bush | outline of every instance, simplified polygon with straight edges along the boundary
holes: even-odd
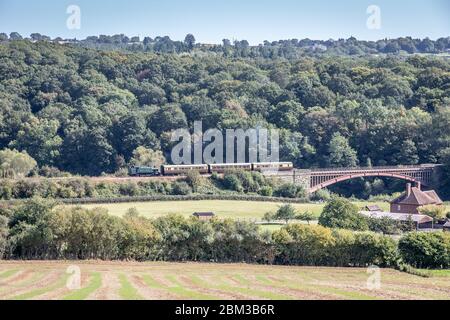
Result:
[[[352,259],[349,264],[357,266],[363,266],[376,265],[382,267],[396,267],[399,263],[399,257],[397,251],[397,247],[396,243],[392,238],[371,232],[355,232],[355,241],[352,250],[353,250]]]
[[[193,192],[198,192],[199,188],[204,184],[204,179],[200,174],[198,171],[189,171],[186,173],[186,177],[185,180],[191,188],[192,188]]]
[[[191,187],[184,181],[178,181],[174,183],[172,189],[172,194],[175,195],[189,195],[192,191]]]
[[[327,189],[320,189],[312,194],[311,196],[311,200],[316,201],[327,201],[331,200],[331,194],[329,190]]]
[[[309,225],[310,221],[316,220],[314,219],[316,218],[315,216],[312,212],[308,211],[306,211],[299,213],[296,217],[296,219],[303,221],[306,221]]]
[[[330,229],[319,226],[311,226],[299,224],[292,224],[284,227],[280,230],[274,232],[272,236],[277,250],[277,258],[276,262],[281,264],[298,265],[320,265],[327,264],[327,252],[334,242],[331,231]]]
[[[446,207],[442,205],[441,206],[433,205],[428,205],[418,208],[419,213],[422,214],[427,215],[431,217],[436,221],[438,221],[442,220],[446,218]]]
[[[267,196],[269,197],[273,195],[273,190],[271,186],[264,186],[257,192],[262,196]]]
[[[384,267],[395,267],[399,262],[399,258],[395,241],[388,237],[370,232],[353,232],[349,230],[335,229],[334,230],[320,226],[313,226],[297,224],[291,224],[273,233],[273,239],[274,243],[277,248],[277,262],[283,264],[312,265],[345,266],[357,266],[364,267],[373,264]]]
[[[346,199],[337,197],[334,197],[331,201],[327,203],[322,212],[319,218],[319,224],[326,227],[335,228],[339,228],[355,230],[362,230],[360,231],[368,230],[367,220],[358,211],[358,207]]]
[[[243,192],[245,190],[244,189],[241,182],[237,176],[233,173],[226,173],[223,179],[223,184],[226,189],[235,191],[239,192]]]
[[[139,196],[140,194],[140,188],[137,183],[133,182],[128,182],[130,183],[120,184],[119,189],[120,195],[125,196]]]
[[[380,233],[395,235],[393,234],[398,234],[402,233],[401,222],[392,219],[388,217],[379,218],[367,217],[366,218],[369,230],[375,232],[382,232]]]
[[[305,197],[306,193],[304,189],[300,186],[290,183],[286,183],[279,186],[276,190],[274,194],[279,197],[294,198],[298,198]]]
[[[45,166],[44,166],[39,169],[38,174],[43,177],[51,178],[58,177],[69,177],[70,175],[70,173],[64,172],[59,170],[59,169],[55,167]]]
[[[419,232],[411,232],[402,237],[399,242],[399,250],[404,261],[413,266],[419,268],[450,268],[450,234],[445,232],[433,232],[429,233]]]

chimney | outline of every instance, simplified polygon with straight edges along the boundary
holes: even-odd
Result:
[[[417,181],[416,184],[417,189],[420,190],[421,190],[421,182],[419,181]]]
[[[408,197],[411,195],[411,185],[412,187],[411,183],[407,183],[406,186],[406,193]]]

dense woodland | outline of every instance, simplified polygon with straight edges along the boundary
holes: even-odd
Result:
[[[354,38],[330,42],[282,41],[251,47],[245,41],[209,46],[195,43],[195,38],[188,36],[183,42],[175,42],[165,37],[145,40],[108,37],[92,37],[83,41],[62,44],[34,34],[31,41],[14,34],[9,37],[3,34],[0,38],[0,149],[14,149],[27,152],[40,166],[85,175],[97,175],[116,172],[130,163],[137,148],[142,147],[155,151],[160,150],[170,163],[170,131],[192,125],[193,121],[203,120],[203,128],[246,128],[258,126],[280,129],[281,159],[301,168],[336,166],[417,164],[422,163],[450,163],[450,61],[448,57],[433,54],[449,51],[449,38],[416,40],[406,38],[374,42],[358,41]],[[448,188],[448,180],[440,180]],[[279,54],[284,50],[293,54]],[[142,49],[131,50],[134,45]],[[272,50],[277,54],[265,54]],[[427,54],[403,54],[418,52]]]

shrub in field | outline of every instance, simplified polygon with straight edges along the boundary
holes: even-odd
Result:
[[[327,252],[334,242],[332,235],[331,229],[320,226],[311,226],[299,224],[290,224],[280,230],[274,232],[272,236],[277,250],[277,263],[283,264],[314,265],[318,265],[327,264]]]
[[[381,266],[396,266],[399,260],[396,243],[391,238],[370,232],[353,232],[349,230],[339,229],[331,229],[320,226],[313,226],[297,224],[291,224],[273,233],[273,241],[278,250],[277,262],[284,264],[311,265],[348,266],[367,266],[373,264]]]
[[[394,219],[388,217],[378,218],[369,217],[365,217],[368,225],[368,229],[371,231],[376,232],[380,232],[386,234],[398,234],[402,233],[402,224],[405,225],[403,222],[394,220]]]
[[[172,184],[172,194],[175,195],[187,195],[191,193],[192,191],[191,186],[190,188],[189,184],[184,181],[178,181]]]
[[[326,227],[333,228],[339,228],[355,230],[368,230],[367,220],[358,211],[358,207],[345,198],[334,197],[324,208],[319,218],[319,224]]]
[[[53,178],[54,177],[69,177],[70,175],[70,173],[64,172],[59,169],[58,168],[44,165],[39,169],[38,174],[43,177]]]
[[[164,260],[173,260],[180,261],[189,260],[190,257],[194,256],[198,259],[201,252],[204,252],[207,248],[211,239],[211,228],[201,221],[187,220],[179,215],[171,215],[166,217],[161,217],[155,220],[154,224],[156,228],[161,235],[160,250],[158,258]]]
[[[302,221],[305,221],[309,224],[311,221],[315,220],[315,215],[310,211],[303,211],[305,212],[300,212],[295,218]]]
[[[235,191],[239,192],[243,192],[245,190],[244,189],[241,182],[237,176],[233,173],[225,173],[223,180],[223,185],[226,189]]]
[[[50,221],[52,214],[52,209],[56,206],[56,202],[48,201],[38,198],[34,198],[16,207],[13,212],[9,222],[9,229],[8,244],[13,255],[18,257],[31,259],[36,258],[40,259],[50,257],[53,250],[53,241],[54,235],[50,226]]]
[[[270,186],[264,186],[257,192],[262,196],[266,196],[271,197],[273,194],[273,188]]]
[[[204,180],[205,180],[200,174],[198,171],[188,171],[186,174],[185,180],[191,188],[192,188],[193,192],[198,192],[199,188],[204,184]]]
[[[327,201],[331,200],[332,195],[328,189],[320,189],[312,194],[311,196],[311,200],[316,201]]]
[[[412,232],[405,235],[400,239],[398,247],[403,260],[407,263],[415,267],[422,268],[450,268],[450,234],[445,232],[434,232],[430,233],[416,232]]]
[[[291,220],[295,219],[297,214],[296,210],[291,204],[287,204],[279,207],[279,208],[275,213],[273,216],[273,218],[279,220],[283,220],[287,223]]]
[[[298,198],[305,197],[306,193],[303,187],[290,183],[286,183],[277,187],[277,188],[274,193],[274,195],[279,197],[294,198]]]
[[[120,184],[119,187],[119,191],[121,196],[139,196],[140,194],[140,189],[137,183],[135,182],[127,182],[129,183]]]
[[[229,219],[220,220],[216,219],[211,222],[213,229],[213,240],[210,245],[211,251],[211,259],[220,262],[244,262],[253,263],[257,262],[262,263],[273,263],[275,252],[273,246],[271,245],[269,235],[260,233],[258,226],[249,222],[236,221]]]
[[[398,265],[399,261],[399,257],[397,251],[397,244],[392,238],[371,232],[355,232],[355,241],[352,250],[352,258],[348,265],[364,266],[375,265],[382,267],[394,267]]]

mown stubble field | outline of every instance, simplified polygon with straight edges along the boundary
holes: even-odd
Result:
[[[273,299],[277,300],[296,299],[450,299],[450,274],[446,271],[437,273],[429,279],[404,273],[389,269],[381,269],[380,289],[369,289],[366,283],[370,274],[363,268],[293,267],[238,264],[176,263],[154,263],[75,261],[24,261],[20,262],[1,261],[0,266],[0,299],[14,299],[19,300],[32,299],[99,300],[128,299],[134,300],[145,299],[191,299],[196,300],[219,299]],[[70,290],[67,285],[78,276],[67,272],[80,268],[80,288]]]

